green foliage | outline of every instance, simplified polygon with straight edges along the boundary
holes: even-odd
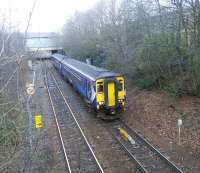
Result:
[[[139,87],[144,89],[147,88],[153,87],[155,85],[157,81],[157,77],[153,75],[149,74],[148,75],[144,75],[143,77],[138,79],[136,82],[136,83]]]
[[[96,35],[92,34],[90,36],[84,35],[86,36],[80,36],[80,39],[76,40],[76,41],[74,40],[76,43],[72,45],[71,46],[72,42],[68,43],[70,44],[65,44],[65,51],[73,57],[74,57],[80,60],[85,62],[87,60],[85,59],[90,59],[93,61],[94,65],[101,65],[103,62],[105,57],[103,52],[101,48],[99,46],[96,37]],[[80,33],[75,33],[78,34]]]
[[[200,79],[198,79],[194,78],[193,80],[192,78],[192,94],[196,96],[200,96]]]
[[[106,68],[111,69],[114,71],[117,71],[118,67],[119,69],[119,64],[116,64],[116,62],[114,62],[112,57],[107,57],[105,64]]]
[[[162,6],[159,10],[159,2],[149,1],[144,3],[140,2],[120,0],[118,5],[109,0],[105,1],[103,0],[97,4],[94,8],[84,13],[77,13],[67,22],[63,33],[64,45],[67,53],[83,61],[88,58],[93,60],[95,65],[100,66],[104,66],[108,69],[122,73],[130,78],[132,78],[137,85],[142,88],[147,88],[156,87],[161,89],[175,97],[179,97],[185,94],[200,96],[200,51],[199,47],[200,37],[198,36],[200,25],[194,15],[189,16],[196,26],[191,25],[190,19],[185,18],[182,12],[190,10],[194,13],[198,13],[198,10],[193,11],[189,3],[187,7],[184,3],[177,6],[171,5],[175,8],[167,12]]]
[[[188,70],[189,69],[188,71],[190,72],[191,86],[192,89],[191,90],[192,94],[196,96],[200,96],[200,51],[196,52],[195,52],[194,56],[190,58],[189,66]]]
[[[0,123],[0,144],[3,145],[14,145],[12,146],[16,145],[16,143],[19,137],[19,133],[18,135],[14,122],[9,119],[4,119],[6,120],[1,120]]]
[[[170,95],[174,97],[180,97],[181,95],[180,91],[179,93],[179,88],[177,86],[175,82],[174,83],[170,83],[167,85],[163,85],[161,89],[166,92]]]
[[[140,66],[137,75],[137,83],[139,87],[144,88],[148,88],[154,86],[158,86],[162,89],[167,92],[174,97],[178,97],[182,95],[185,91],[183,91],[185,88],[182,74],[185,69],[183,68],[186,66],[185,62],[182,57],[186,54],[186,50],[182,47],[177,50],[174,43],[173,39],[169,39],[170,35],[155,34],[150,37],[147,37],[142,45],[138,49],[137,53],[138,53],[139,62]]]

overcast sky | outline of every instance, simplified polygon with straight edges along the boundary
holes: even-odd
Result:
[[[55,32],[60,30],[65,22],[67,18],[68,18],[73,15],[75,11],[85,11],[93,6],[98,0],[36,0],[36,4],[30,25],[29,32]],[[1,21],[3,17],[8,19],[9,17],[11,20],[13,24],[14,22],[16,27],[17,25],[21,31],[24,31],[26,27],[29,15],[30,12],[33,5],[34,0],[0,0],[0,13]]]

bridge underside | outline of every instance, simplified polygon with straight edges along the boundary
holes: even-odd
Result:
[[[26,41],[26,50],[30,52],[35,51],[47,51],[62,50],[61,42],[60,41],[59,37],[58,37],[53,36],[52,38],[51,34],[46,33],[45,35],[40,33],[41,34],[36,33],[36,35],[32,34],[32,37],[27,37],[25,41]]]
[[[27,50],[28,52],[41,51],[46,51],[50,52],[55,51],[60,51],[64,49],[61,47],[28,47]]]
[[[63,49],[61,48],[63,47],[34,47],[30,48],[26,51],[29,52],[32,54],[33,53],[35,58],[38,59],[48,59],[50,58],[52,54],[57,53],[64,55],[65,55],[65,53]]]

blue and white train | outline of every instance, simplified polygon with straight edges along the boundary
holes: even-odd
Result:
[[[115,116],[115,113],[124,110],[125,102],[125,85],[124,78],[121,74],[115,73],[111,71],[91,65],[85,63],[68,57],[60,54],[52,54],[52,60],[54,66],[61,75],[72,84],[77,91],[83,96],[85,101],[88,103],[98,112],[102,110],[107,110],[105,111],[110,113],[105,116]]]

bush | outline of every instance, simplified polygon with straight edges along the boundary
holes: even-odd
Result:
[[[178,49],[174,46],[173,39],[171,42],[168,38],[170,37],[168,35],[162,36],[158,34],[156,34],[150,37],[152,38],[146,38],[143,45],[140,46],[137,51],[137,57],[138,57],[137,61],[139,65],[136,79],[136,83],[139,87],[144,88],[148,88],[154,86],[158,87],[167,92],[171,95],[177,97],[182,96],[185,91],[186,85],[185,87],[184,75],[189,72],[184,71],[188,69],[188,60],[187,62],[188,57],[186,54],[186,48],[182,47]],[[193,81],[194,86],[197,86],[196,79],[194,83]]]
[[[156,75],[147,74],[145,75],[144,76],[139,78],[136,82],[136,83],[139,87],[144,89],[149,88],[155,86],[155,85],[157,82],[159,78],[160,77],[154,76]]]
[[[167,85],[162,86],[162,88],[161,89],[168,93],[170,96],[176,97],[180,97],[182,95],[182,91],[181,93],[180,89],[175,82],[174,83],[170,83]]]
[[[190,72],[191,86],[191,90],[192,94],[196,96],[200,96],[200,51],[197,51],[193,57],[191,57],[189,66],[188,71]]]

